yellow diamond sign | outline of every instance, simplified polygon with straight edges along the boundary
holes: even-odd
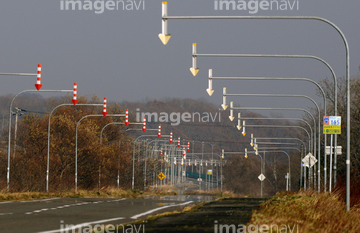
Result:
[[[161,171],[158,175],[158,177],[161,181],[162,180],[166,177],[165,176]]]

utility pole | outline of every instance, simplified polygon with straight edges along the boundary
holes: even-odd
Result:
[[[27,111],[16,107],[15,108],[15,112],[13,112],[13,115],[15,115],[15,124],[14,139],[14,150],[13,159],[15,159],[16,148],[17,136],[17,123],[19,114],[21,117],[22,113],[20,112],[25,112]]]

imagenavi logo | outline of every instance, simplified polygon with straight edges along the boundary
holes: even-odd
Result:
[[[191,112],[193,113],[187,112],[182,112],[184,113],[176,112],[170,112],[172,113],[162,112],[159,113],[155,112],[140,112],[140,108],[136,108],[136,121],[139,122],[145,117],[147,120],[147,122],[168,123],[169,123],[173,126],[178,126],[181,122],[188,123],[192,122],[193,123],[210,123],[221,122],[221,113],[219,112],[214,113],[208,112]]]
[[[251,14],[256,14],[260,11],[288,11],[288,10],[292,11],[299,10],[299,0],[214,0],[214,9],[217,10],[224,10],[229,11],[231,10],[246,11]]]
[[[145,0],[60,0],[60,10],[65,11],[93,11],[97,14],[101,14],[107,11],[138,11],[145,10]]]

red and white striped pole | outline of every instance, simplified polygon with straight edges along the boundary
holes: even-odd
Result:
[[[41,71],[42,67],[41,69],[41,64],[38,64],[37,73],[37,80],[35,86],[38,91],[40,90],[42,86],[41,81]]]
[[[128,114],[128,109],[126,109],[125,123],[126,127],[127,126],[129,125]]]
[[[183,147],[183,157],[187,156],[186,155],[186,150],[184,145]]]
[[[144,117],[143,128],[142,129],[144,133],[146,130],[146,117]]]
[[[178,138],[178,143],[177,147],[180,148],[180,135]]]
[[[158,138],[161,138],[161,124],[159,124],[158,134]]]
[[[188,141],[187,152],[190,152],[190,141]]]
[[[173,132],[171,130],[170,135],[170,140],[169,141],[171,145],[173,142]]]
[[[103,111],[102,113],[105,118],[107,114],[107,99],[105,96],[104,100],[104,104]]]
[[[160,156],[163,156],[163,147],[161,147],[161,151]]]
[[[78,101],[77,98],[77,83],[74,83],[73,100],[72,98],[72,101],[74,105],[76,105]]]

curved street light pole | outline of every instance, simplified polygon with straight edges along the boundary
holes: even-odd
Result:
[[[289,191],[291,191],[291,168],[290,163],[291,165],[290,158],[290,157],[288,153],[284,150],[273,151],[269,151],[266,149],[272,149],[270,148],[264,148],[262,149],[269,153],[276,153],[274,152],[279,153],[279,152],[281,153],[285,153],[287,155],[288,159],[289,169],[288,167],[289,171],[289,178],[288,176],[289,184]],[[280,148],[283,149],[287,149],[285,148]],[[263,151],[258,151],[261,152]],[[294,149],[293,147],[292,149]]]
[[[313,102],[317,109],[318,113],[318,131],[320,131],[320,120],[321,118],[320,113],[320,109],[317,103],[311,98],[305,95],[297,95],[277,94],[227,94],[226,92],[226,88],[224,88],[223,93],[224,98],[223,98],[225,101],[226,102],[226,96],[249,96],[268,97],[297,97],[304,98],[308,99]],[[318,142],[318,160],[320,157],[320,132],[318,132],[318,137],[319,135]],[[326,114],[326,98],[323,90],[320,88],[322,90],[324,99],[324,106],[325,116]],[[320,181],[318,184],[318,193],[320,193]],[[325,143],[324,151],[326,147],[326,139],[325,134]],[[326,179],[326,168],[325,170],[325,181]],[[223,103],[224,106],[226,106],[226,104],[227,103]],[[325,168],[326,166],[326,158],[325,160]],[[320,170],[320,168],[318,171],[319,174]],[[320,165],[320,161],[319,159],[319,163]],[[326,186],[326,182],[324,182],[325,184]]]
[[[133,164],[132,179],[132,190],[134,190],[134,185],[135,173],[134,175],[135,169],[135,147],[136,143],[138,140],[139,139],[145,137],[158,137],[158,135],[142,135],[138,137],[134,140],[133,153]],[[158,129],[147,129],[147,131],[158,131]]]
[[[102,128],[100,135],[100,144],[102,144],[102,136],[103,132],[107,126],[112,125],[125,125],[125,123],[123,122],[111,122],[107,124]],[[118,164],[118,168],[117,181],[117,185],[119,191],[120,173],[120,155],[119,153]],[[143,125],[143,123],[134,123],[130,122],[129,125]],[[134,130],[138,130],[137,129],[133,129],[129,128],[131,129],[126,129],[126,131]],[[100,104],[101,106],[103,105],[101,104]]]
[[[8,157],[7,176],[7,191],[9,191],[10,175],[10,164],[11,138],[11,111],[14,100],[20,95],[24,93],[31,92],[61,92],[70,93],[74,91],[72,90],[26,90],[22,91],[13,97],[13,98],[10,104],[9,111],[9,124],[8,143]]]
[[[104,115],[102,114],[95,114],[91,115],[87,115],[81,118],[78,122],[76,126],[75,144],[75,192],[77,192],[77,188],[78,178],[77,180],[78,174],[78,164],[77,166],[78,156],[77,151],[78,145],[77,141],[78,135],[78,128],[81,121],[86,118],[91,117],[104,117]],[[125,117],[125,114],[107,114],[106,117]]]
[[[324,91],[322,87],[316,82],[310,79],[304,78],[294,78],[274,77],[213,77],[212,73],[212,69],[210,69],[209,72],[209,86],[208,90],[207,90],[209,94],[213,92],[212,87],[212,80],[214,79],[227,80],[291,80],[306,81],[310,82],[314,84],[318,87],[322,94],[324,99],[324,108],[326,108],[326,96]],[[318,154],[318,160],[320,165],[320,128],[319,126],[318,133],[319,134],[318,141],[318,149],[319,153]],[[318,193],[320,193],[320,167],[319,165],[318,172]],[[326,173],[326,166],[324,166],[324,176]],[[326,148],[326,141],[325,139],[324,145]],[[320,118],[318,124],[320,127]],[[324,137],[326,140],[326,135]]]
[[[159,36],[165,45],[169,40],[171,36],[168,33],[168,20],[171,19],[246,19],[269,20],[298,20],[319,21],[325,23],[333,28],[340,36],[343,41],[345,47],[346,79],[346,145],[347,149],[346,156],[346,205],[347,211],[350,211],[350,150],[351,152],[350,145],[350,103],[350,56],[349,45],[344,33],[343,33],[339,27],[332,22],[326,19],[321,17],[311,16],[168,16],[168,7],[167,2],[163,2],[162,7],[162,32]]]
[[[297,138],[266,138],[256,137],[257,143],[258,144],[262,144],[265,142],[259,142],[259,140],[283,140],[288,141],[295,140],[301,143],[302,145],[305,149],[305,155],[306,153],[306,145],[301,139]],[[300,152],[300,167],[301,165],[300,174],[300,188],[302,185],[302,168],[303,168],[301,159],[303,158],[302,155],[304,153]],[[305,182],[304,184],[304,189],[305,187]]]
[[[308,110],[300,108],[277,108],[253,107],[232,107],[232,103],[230,106],[230,109],[241,110],[288,110],[303,111],[307,113],[312,118],[314,126],[315,132],[316,130],[316,126],[315,119]],[[314,140],[314,155],[315,157],[316,147],[316,140]],[[318,158],[320,154],[320,147],[318,144]],[[318,130],[318,140],[320,137],[320,130]],[[320,186],[318,181],[318,183],[318,190]],[[319,171],[318,169],[318,173],[319,175]],[[320,139],[319,142],[320,144]],[[318,124],[320,124],[319,122]],[[315,136],[315,134],[313,135]],[[313,137],[315,138],[317,137]],[[320,122],[320,119],[319,120]],[[309,136],[309,133],[308,134]]]
[[[250,58],[248,57],[255,58],[301,58],[314,59],[319,61],[323,63],[330,71],[332,75],[334,82],[334,116],[338,115],[337,109],[338,101],[337,95],[338,95],[336,74],[330,64],[323,59],[319,57],[311,55],[290,55],[268,54],[196,54],[197,49],[197,45],[193,43],[193,60],[195,60],[194,64],[197,64],[197,57],[243,57]],[[337,152],[335,149],[334,158],[334,185],[336,185],[336,174]],[[326,155],[324,155],[325,160],[324,171],[324,176],[326,181]],[[337,134],[335,134],[334,147],[337,148]],[[199,70],[199,67],[192,67],[193,70]],[[332,170],[330,161],[330,174]],[[325,133],[324,137],[326,140],[327,135]],[[325,140],[325,149],[327,141]],[[326,182],[324,186],[326,190]],[[332,140],[333,135],[330,135]],[[331,176],[330,178],[330,185],[331,183]]]
[[[320,109],[317,103],[311,98],[305,95],[300,95],[270,94],[226,94],[226,91],[224,92],[225,96],[250,96],[271,97],[297,97],[304,98],[308,99],[314,103],[317,109],[318,113],[318,131],[320,131],[320,127],[321,127],[320,123],[321,119],[320,113]],[[327,158],[325,154],[324,156],[324,192],[326,192],[327,178]],[[324,111],[325,117],[327,114],[326,101],[326,97],[324,94]],[[326,148],[326,134],[324,134],[324,152]],[[320,149],[318,151],[318,159],[319,163],[317,164],[320,164]],[[320,175],[319,173],[320,169],[320,165],[318,168],[318,181],[320,181]],[[320,148],[320,132],[319,134],[318,143],[318,147]],[[320,193],[320,189],[319,182],[318,183],[318,193]],[[321,89],[323,93],[325,92]]]
[[[241,119],[246,120],[291,120],[300,121],[304,122],[308,126],[310,130],[310,134],[312,138],[312,141],[315,140],[314,138],[314,134],[317,132],[314,132],[310,124],[311,123],[309,123],[303,119],[299,118],[290,118],[272,117],[267,118],[263,117],[253,117],[255,118],[247,117],[241,117]],[[303,141],[298,138],[290,138],[292,139],[296,139],[301,142],[304,146],[305,147],[305,151],[307,151],[307,148]],[[310,144],[309,151],[310,151],[312,143],[309,140],[309,146]],[[264,138],[262,139],[266,139],[268,138]],[[258,137],[255,138],[259,139]]]
[[[49,116],[48,125],[48,139],[47,144],[48,142],[47,149],[47,162],[46,179],[46,192],[49,192],[49,166],[50,148],[50,133],[51,117],[54,111],[60,107],[65,106],[103,106],[103,104],[75,104],[77,105],[71,104],[61,104],[57,106],[50,112]]]
[[[261,174],[264,174],[263,167],[264,165],[265,167],[265,160],[263,160],[263,157],[258,153],[256,154],[255,151],[249,151],[245,152],[224,152],[224,154],[232,155],[233,154],[243,154],[241,155],[245,154],[247,156],[248,153],[254,153],[259,156],[261,160]],[[260,197],[263,198],[263,180],[260,180],[261,184],[260,191]]]

